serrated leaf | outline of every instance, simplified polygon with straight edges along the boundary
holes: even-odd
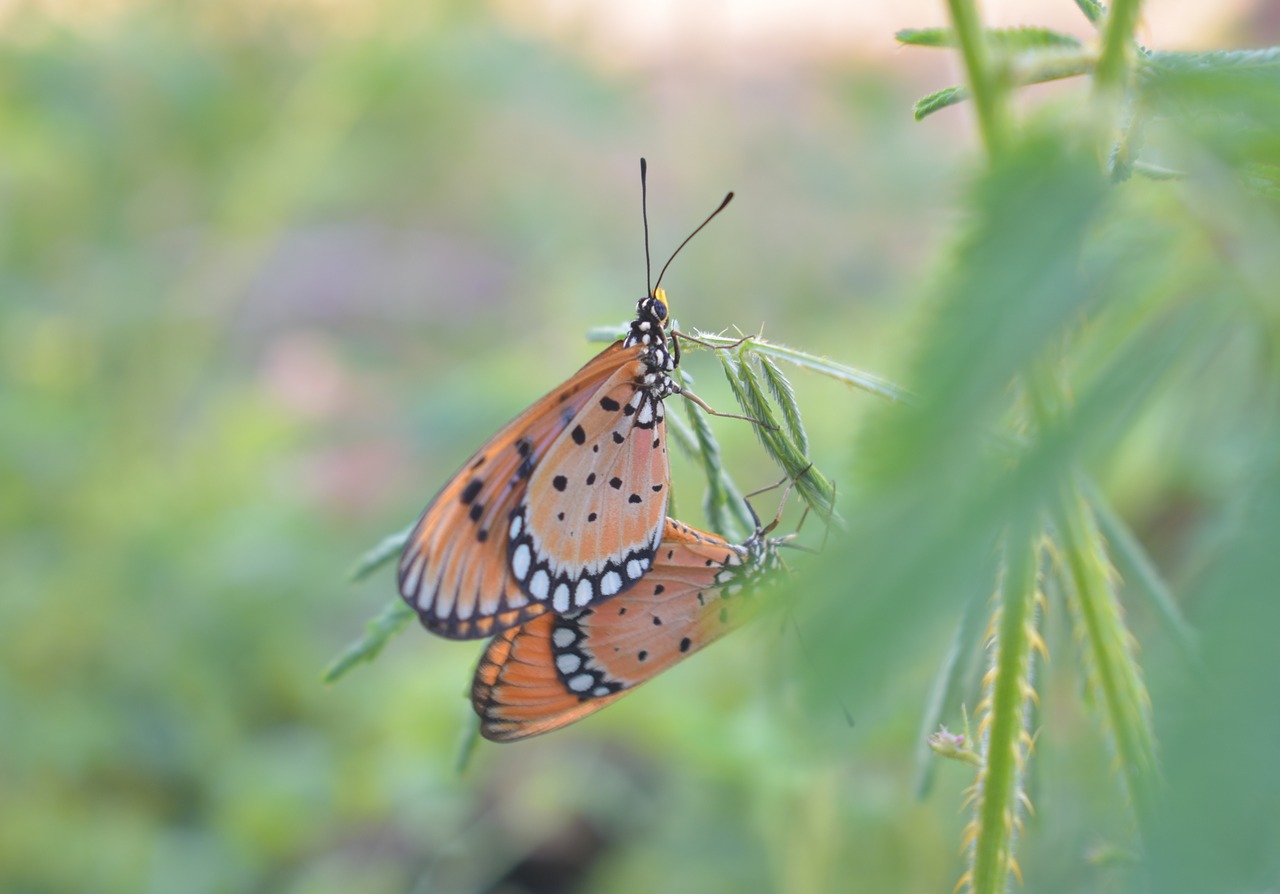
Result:
[[[1076,5],[1085,16],[1091,24],[1097,25],[1100,21],[1105,13],[1105,7],[1100,3],[1095,0],[1075,0]]]
[[[404,601],[397,598],[386,606],[379,614],[366,623],[365,633],[346,647],[343,652],[332,661],[321,676],[324,683],[334,683],[357,665],[372,661],[380,652],[389,640],[403,630],[415,613]]]
[[[400,531],[386,536],[377,544],[362,555],[350,573],[349,578],[352,582],[362,581],[401,552],[413,529],[413,524]]]
[[[955,45],[954,36],[950,29],[940,28],[927,28],[923,29],[902,29],[895,34],[895,38],[901,43],[908,45],[930,47],[950,47]]]
[[[952,86],[923,97],[914,104],[913,111],[915,120],[919,121],[932,114],[943,109],[967,100],[970,95],[968,89],[962,86]]]
[[[759,359],[767,387],[782,411],[783,421],[789,435],[799,451],[807,456],[809,452],[809,444],[793,388],[774,362],[766,356]]]

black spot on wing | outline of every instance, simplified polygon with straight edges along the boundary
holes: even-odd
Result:
[[[594,484],[597,477],[595,472],[590,472],[585,481],[586,485],[590,486]]]
[[[484,509],[483,503],[476,503],[472,504],[469,514],[470,519],[473,521],[478,521],[483,513]]]
[[[576,444],[581,445],[585,443],[586,437],[586,433],[581,424],[579,424],[572,430],[571,437]]]
[[[470,504],[476,498],[483,487],[483,481],[478,478],[473,478],[466,486],[463,490],[460,496],[460,500],[463,505]]]
[[[600,399],[600,405],[602,409],[611,412],[615,412],[620,409],[620,404],[615,400],[607,396]]]
[[[692,645],[690,637],[683,637],[680,643],[679,647],[680,653],[686,653]]]
[[[628,497],[628,502],[632,504],[638,504],[643,502],[642,498],[637,493],[633,493]]]
[[[555,489],[560,492],[564,492],[567,487],[567,478],[562,475],[558,475],[553,478],[552,484]]]
[[[621,488],[623,483],[620,478],[616,476],[610,479],[609,484],[613,489],[617,490]]]

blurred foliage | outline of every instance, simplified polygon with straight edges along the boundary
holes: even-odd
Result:
[[[1045,575],[1027,730],[1037,737],[1021,782],[1036,811],[1021,818],[1017,861],[1029,887],[1046,890],[1251,891],[1280,884],[1274,630],[1280,467],[1277,407],[1277,113],[1273,54],[1174,55],[1121,43],[1122,99],[1114,101],[1081,78],[1030,106],[988,162],[965,152],[960,108],[913,125],[910,99],[928,89],[925,52],[875,63],[776,64],[731,74],[689,59],[619,70],[523,33],[485,6],[372,2],[366,5],[126,4],[57,20],[36,6],[8,9],[0,58],[0,571],[1,887],[6,891],[702,891],[949,890],[960,875],[967,763],[940,762],[925,798],[914,798],[922,714],[961,730],[992,660],[977,647],[1009,523],[1042,506],[1099,517],[1073,534],[1119,566]],[[752,331],[902,382],[919,398],[889,403],[779,361],[801,411],[784,429],[835,482],[841,517],[819,556],[796,556],[778,616],[744,630],[585,723],[526,745],[482,746],[465,776],[453,764],[470,719],[464,695],[478,648],[405,632],[370,665],[327,688],[320,671],[394,589],[386,574],[342,587],[359,548],[404,525],[485,434],[592,353],[585,331],[626,317],[643,287],[636,157],[648,155],[655,257],[670,249],[728,187],[736,205],[681,255],[665,282],[686,329]],[[1149,813],[1135,816],[1114,764],[1114,730],[1078,633],[1079,582],[1114,588],[1148,685],[1161,774]],[[747,491],[779,476],[751,425],[712,418],[725,467]],[[699,351],[684,366],[699,394],[721,409],[735,400],[715,357]],[[701,461],[676,457],[677,515],[703,525]],[[1024,28],[1010,51],[1076,52],[1051,32]],[[1130,161],[1178,172],[1181,180],[1108,182]],[[782,396],[769,367],[752,367],[757,390]],[[1193,658],[1179,608],[1197,631]]]

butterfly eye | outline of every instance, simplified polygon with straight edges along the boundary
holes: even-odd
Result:
[[[669,313],[669,309],[666,294],[664,288],[658,287],[652,292],[651,299],[652,313],[659,322],[665,321]]]

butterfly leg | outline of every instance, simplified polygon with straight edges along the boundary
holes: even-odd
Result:
[[[695,394],[672,383],[674,389],[672,393],[679,394],[695,404],[708,414],[719,417],[737,419],[750,422],[767,430],[778,431],[778,427],[749,416],[716,411]]]
[[[694,343],[712,350],[730,350],[739,346],[756,336],[749,334],[731,343],[724,345],[717,345],[679,331],[674,329],[672,332],[673,340],[677,345],[680,339]]]

